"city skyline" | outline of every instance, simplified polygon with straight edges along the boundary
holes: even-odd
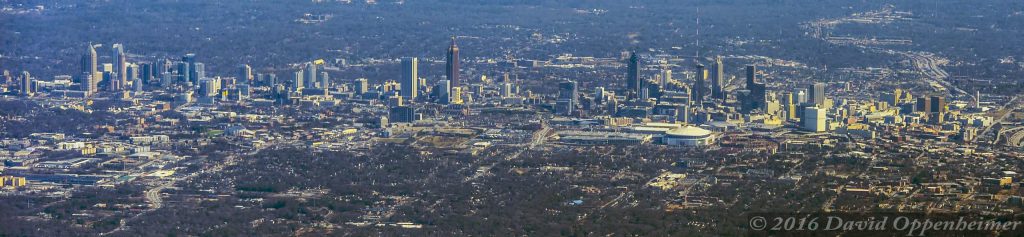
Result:
[[[768,236],[953,235],[1018,236],[1024,204],[1024,65],[1017,56],[1024,51],[1014,38],[1024,27],[1024,2],[817,1],[687,2],[590,0],[586,1],[264,1],[178,0],[166,1],[0,2],[0,9],[0,131],[0,236],[655,236]],[[908,230],[911,220],[942,227]],[[849,229],[868,222],[882,230]]]

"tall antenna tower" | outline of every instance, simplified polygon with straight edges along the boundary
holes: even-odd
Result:
[[[696,42],[695,59],[699,61],[700,55],[700,26],[700,9],[701,8],[697,7],[696,18],[696,31],[695,38]]]

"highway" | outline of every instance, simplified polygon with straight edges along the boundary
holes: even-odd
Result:
[[[998,119],[993,121],[992,123],[985,127],[985,129],[979,133],[972,139],[972,143],[977,142],[975,141],[990,131],[992,127],[1003,122],[1011,113],[1016,107],[1021,106],[1016,101],[1021,97],[1018,95],[1013,98],[1007,103],[1006,103],[997,111],[1002,114]],[[998,136],[991,142],[994,144],[998,142]],[[1015,107],[1008,110],[1007,109],[1010,105],[1014,105]]]

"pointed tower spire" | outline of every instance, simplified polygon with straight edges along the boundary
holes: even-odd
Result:
[[[451,43],[447,53],[446,68],[446,79],[450,81],[450,88],[459,87],[463,86],[459,78],[460,71],[459,54],[459,50],[455,40],[456,36],[453,35],[451,38]]]

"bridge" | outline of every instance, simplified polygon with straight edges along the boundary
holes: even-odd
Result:
[[[1008,146],[1019,147],[1024,147],[1024,143],[1021,142],[1024,141],[1024,126],[1017,126],[1019,127],[1014,127],[1007,129],[1001,129],[997,134],[995,142],[999,142],[1001,138],[1006,137],[1006,143]]]

